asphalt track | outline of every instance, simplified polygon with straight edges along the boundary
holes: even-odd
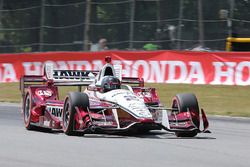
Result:
[[[38,167],[42,166],[65,167],[85,167],[136,167],[140,166],[147,167],[165,167],[169,166],[184,167],[238,167],[250,167],[250,119],[240,119],[209,117],[211,134],[199,134],[198,137],[185,139],[175,137],[173,134],[161,131],[152,133],[146,135],[132,136],[104,135],[86,135],[83,137],[77,137],[67,136],[59,131],[51,133],[46,132],[28,131],[24,128],[22,117],[20,113],[20,107],[16,105],[0,104],[0,167],[21,167],[34,166]]]

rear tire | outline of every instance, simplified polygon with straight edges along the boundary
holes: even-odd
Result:
[[[75,129],[75,122],[76,124],[75,117],[76,111],[75,107],[79,107],[84,109],[86,111],[89,106],[89,99],[87,94],[78,92],[69,92],[65,99],[63,111],[63,130],[66,135],[73,136],[83,135],[83,133],[76,132]]]
[[[178,94],[174,97],[173,101],[172,108],[174,108],[178,109],[178,112],[188,112],[188,110],[196,113],[194,114],[198,116],[199,119],[199,117],[199,107],[197,99],[195,95],[190,93],[186,93],[184,94]],[[197,133],[196,131],[193,131],[189,132],[175,132],[175,135],[178,137],[193,137],[197,135]],[[192,120],[195,126],[199,128],[200,122],[197,118],[192,117]]]

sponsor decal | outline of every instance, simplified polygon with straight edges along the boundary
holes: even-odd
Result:
[[[109,126],[113,125],[113,122],[109,121],[104,122],[106,121],[93,121],[93,124],[100,126]]]
[[[146,91],[148,92],[144,91],[143,92],[139,92],[137,93],[138,97],[142,98],[146,97],[149,98],[153,97],[151,95],[151,92]]]
[[[55,70],[53,75],[54,79],[79,79],[86,80],[90,79],[85,77],[89,77],[90,72],[88,71],[75,71],[63,70],[57,71]]]
[[[128,109],[138,116],[141,117],[152,117],[152,116],[148,109],[145,105],[144,103],[136,102],[134,103],[132,103],[128,105]]]
[[[16,82],[18,81],[17,74],[15,74],[19,71],[15,71],[14,64],[8,63],[0,63],[0,82]],[[6,61],[7,60],[2,60],[2,61]],[[1,61],[1,57],[0,60]]]
[[[125,95],[124,98],[128,101],[139,101],[139,100],[136,96],[132,95]]]
[[[116,51],[108,51],[104,53],[91,53],[91,57],[88,52],[61,52],[57,53],[53,52],[39,53],[11,54],[2,54],[0,58],[0,82],[17,82],[22,75],[43,75],[43,65],[48,62],[53,64],[56,70],[57,69],[62,72],[55,72],[54,77],[58,79],[79,79],[81,75],[90,78],[88,72],[73,72],[69,70],[100,70],[106,62],[99,60],[106,55],[112,55],[113,57],[112,63],[115,65],[121,65],[124,78],[125,77],[143,77],[145,82],[160,83],[173,83],[223,85],[250,85],[250,59],[249,52],[241,52],[237,53],[233,52],[191,52],[187,51],[177,52],[168,51],[146,52],[127,52],[127,53]]]
[[[122,94],[127,95],[132,94],[130,93],[118,90],[115,90],[111,93],[113,93],[111,97],[113,97],[111,98],[115,97],[119,95],[124,95]]]
[[[36,90],[35,93],[35,94],[39,96],[50,97],[53,95],[53,91],[49,89],[42,89],[40,88]]]
[[[163,111],[162,110],[150,110],[151,115],[151,113],[154,120],[158,122],[162,122],[162,113]],[[165,112],[165,111],[164,112]]]
[[[51,114],[57,117],[61,118],[62,117],[62,113],[63,107],[51,106],[47,106],[46,110],[47,109],[50,113],[51,111]]]

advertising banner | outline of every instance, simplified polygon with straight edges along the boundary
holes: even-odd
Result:
[[[55,69],[80,70],[100,70],[105,63],[104,60],[105,56],[112,56],[112,64],[120,64],[123,68],[123,76],[130,77],[144,77],[145,82],[158,83],[176,83],[195,84],[230,85],[250,85],[250,52],[203,52],[181,51],[152,51],[148,52],[144,51],[106,51],[102,52],[55,52],[33,53],[9,54],[0,54],[0,82],[18,82],[22,75],[42,75],[43,71],[43,67],[45,63],[53,63]]]

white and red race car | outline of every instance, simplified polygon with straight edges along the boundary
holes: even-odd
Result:
[[[36,128],[61,129],[68,135],[81,135],[89,133],[121,133],[132,132],[136,133],[147,132],[151,130],[158,130],[163,129],[167,131],[173,132],[179,137],[193,137],[202,132],[207,132],[208,125],[208,121],[204,111],[199,109],[198,103],[194,94],[177,94],[173,99],[171,108],[166,108],[161,104],[155,88],[144,87],[144,82],[142,78],[134,78],[122,77],[122,71],[121,66],[116,65],[112,65],[110,56],[105,58],[106,63],[100,71],[74,70],[55,70],[51,64],[45,65],[44,71],[44,75],[40,75],[22,76],[20,83],[20,89],[22,93],[23,103],[22,109],[25,127],[29,130]],[[80,91],[74,92],[69,92],[63,101],[59,99],[58,90],[58,86],[78,86]],[[203,124],[203,130],[200,130],[201,121]],[[82,87],[86,87],[85,90],[82,91]]]

